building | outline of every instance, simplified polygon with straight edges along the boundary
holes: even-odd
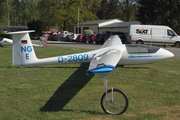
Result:
[[[77,24],[74,25],[74,33],[79,33],[83,34],[83,31],[87,29],[91,29],[94,33],[102,33],[106,31],[115,31],[128,32],[129,25],[134,24],[141,24],[141,23],[137,21],[125,22],[119,19],[107,19],[105,20],[100,20],[88,21]],[[79,30],[78,28],[79,26]]]
[[[60,32],[60,28],[54,27],[50,27],[52,28],[47,28],[41,32],[43,33],[41,34],[54,33],[59,33]]]

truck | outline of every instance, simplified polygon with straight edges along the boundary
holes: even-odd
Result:
[[[130,25],[129,28],[129,41],[133,42],[131,43],[142,44],[147,44],[162,45],[166,46],[169,45],[180,46],[180,36],[175,33],[170,27],[161,25]]]

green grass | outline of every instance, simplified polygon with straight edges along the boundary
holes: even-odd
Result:
[[[63,119],[68,120],[115,120],[119,119],[126,120],[176,120],[180,118],[180,81],[179,77],[180,73],[180,58],[174,58],[156,63],[143,65],[127,65],[123,68],[117,66],[115,70],[111,74],[108,79],[108,86],[121,89],[125,92],[129,99],[129,106],[127,110],[124,114],[116,116],[105,114],[100,106],[100,99],[105,90],[103,86],[103,80],[97,75],[86,75],[86,71],[88,66],[87,64],[79,65],[81,64],[62,64],[50,65],[34,66],[33,68],[17,67],[12,66],[11,63],[12,50],[11,46],[6,46],[0,49],[0,120],[59,120]],[[67,48],[49,46],[46,48],[35,48],[38,58],[41,58],[60,55],[88,51],[87,49]]]

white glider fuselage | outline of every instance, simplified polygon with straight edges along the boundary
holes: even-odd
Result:
[[[145,47],[143,48],[148,49],[156,49],[157,51],[152,52],[154,53],[150,52],[142,52],[140,49],[139,52],[128,52],[128,47],[125,47],[125,44],[124,46],[126,50],[124,51],[122,56],[118,64],[123,65],[130,65],[143,64],[156,62],[164,60],[169,58],[174,57],[174,54],[162,48],[158,48],[150,46],[142,45],[136,45],[138,44],[134,45],[138,47],[139,46]]]
[[[108,51],[114,49],[119,49],[123,50],[123,48],[119,48],[119,46],[108,47],[92,51],[88,52],[74,54],[58,56],[54,57],[45,58],[39,59],[35,57],[33,57],[29,54],[33,48],[32,46],[21,46],[21,55],[25,57],[24,58],[22,62],[23,64],[21,65],[31,65],[29,66],[34,65],[49,64],[53,64],[70,63],[77,63],[90,62],[94,56],[98,53],[104,53],[104,51]],[[27,49],[26,51],[27,47],[29,47],[29,52]],[[102,54],[98,54],[100,55]]]
[[[29,53],[31,50],[30,51],[26,50],[28,47],[29,46],[23,45],[21,46],[21,50],[22,54],[20,55],[24,56],[26,62],[22,62],[25,63],[22,65],[33,65],[48,64],[52,64],[69,63],[76,63],[81,62],[79,63],[86,62],[90,62],[94,56],[95,55],[98,53],[102,53],[105,51],[107,51],[113,49],[120,49],[122,52],[122,56],[118,63],[118,64],[123,65],[141,64],[151,63],[156,62],[170,58],[174,56],[172,53],[164,49],[160,48],[154,53],[129,53],[127,50],[127,49],[126,45],[122,44],[121,46],[117,45],[118,46],[112,46],[103,48],[88,52],[74,54],[58,56],[54,57],[39,59],[35,57],[35,59],[31,60],[29,60]],[[32,49],[32,45],[31,48],[29,49]],[[144,46],[143,44],[142,46]],[[155,47],[154,49],[156,49]],[[32,58],[34,58],[33,56]],[[112,57],[111,59],[113,59]]]
[[[134,44],[127,44],[129,45],[122,44],[120,38],[117,36],[112,36],[104,43],[100,49],[95,50],[88,52],[74,54],[58,56],[54,57],[39,59],[36,56],[33,46],[29,37],[29,32],[31,31],[23,31],[19,32],[13,32],[8,34],[13,34],[13,57],[12,64],[16,66],[22,65],[25,66],[29,66],[45,64],[52,64],[71,63],[75,63],[80,62],[78,63],[87,62],[91,62],[91,67],[94,64],[106,63],[106,64],[115,66],[117,63],[121,65],[138,64],[152,63],[170,58],[174,56],[172,53],[162,48],[159,48],[150,46]],[[92,59],[94,59],[93,61],[92,63]]]

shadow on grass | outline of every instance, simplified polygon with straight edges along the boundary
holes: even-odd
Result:
[[[69,109],[62,109],[61,111],[67,112],[80,113],[78,112],[84,113],[93,114],[104,115],[105,113],[104,112],[94,111],[88,110],[76,111]]]
[[[123,69],[149,69],[151,67],[143,66],[123,66],[123,67],[120,65],[115,66]]]
[[[54,93],[51,97],[41,109],[40,107],[40,111],[45,112],[54,112],[63,110],[63,108],[78,92],[91,80],[94,75],[90,75],[88,76],[86,75],[86,71],[88,68],[89,64],[85,63],[82,63],[78,69],[68,78],[65,81]]]
[[[54,68],[52,69],[57,68],[79,68],[79,66],[75,67],[77,66],[73,67],[65,66],[35,66],[29,67],[21,66],[17,67],[19,66],[0,66],[0,68],[16,68],[14,69],[18,68],[16,69],[21,68],[30,68],[28,69],[34,68],[32,69],[41,68]]]

